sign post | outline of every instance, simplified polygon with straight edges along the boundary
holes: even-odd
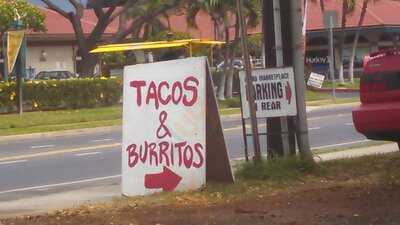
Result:
[[[206,179],[233,182],[233,178],[220,124],[218,112],[212,87],[211,79],[206,58],[201,57],[147,64],[142,64],[125,67],[124,76],[123,137],[122,162],[122,193],[127,196],[144,195],[162,191],[183,191],[197,189],[206,184]],[[218,121],[214,120],[212,125],[210,120],[212,116],[218,116]],[[208,154],[212,155],[213,159],[208,158]]]
[[[240,32],[241,40],[243,51],[243,57],[245,64],[245,78],[248,84],[248,85],[252,86],[251,81],[251,74],[252,72],[250,59],[247,44],[247,30],[245,20],[243,14],[243,8],[244,8],[242,0],[236,0],[237,11],[238,13],[238,18],[240,26]],[[260,143],[258,132],[258,125],[256,117],[256,107],[254,101],[254,94],[253,89],[247,89],[247,98],[250,103],[248,103],[246,109],[250,113],[251,125],[253,136],[254,155],[254,159],[256,163],[262,160],[261,152]]]
[[[334,46],[334,33],[333,29],[337,26],[338,11],[326,11],[324,15],[324,22],[325,26],[329,31],[329,56],[330,60],[329,61],[329,65],[330,77],[332,81],[332,94],[334,102],[336,101],[336,90],[335,67]]]

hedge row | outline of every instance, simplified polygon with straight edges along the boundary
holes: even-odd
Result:
[[[108,106],[116,104],[120,101],[122,94],[122,81],[118,78],[89,78],[79,79],[31,81],[24,82],[23,87],[23,99],[24,107],[35,111],[42,110],[67,109],[90,108],[104,106]],[[0,85],[0,108],[2,112],[10,112],[15,111],[16,99],[15,86],[15,82],[2,82]]]

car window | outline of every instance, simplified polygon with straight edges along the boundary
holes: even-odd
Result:
[[[398,72],[388,72],[384,73],[366,74],[361,77],[361,83],[366,85],[379,84],[385,85],[385,86],[384,90],[387,91],[400,89],[400,71]]]

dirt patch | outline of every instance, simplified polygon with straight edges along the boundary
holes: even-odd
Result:
[[[309,168],[307,163],[298,163],[292,160],[279,162],[278,166],[270,162],[268,166],[242,167],[249,169],[241,174],[258,173],[258,179],[238,179],[235,185],[210,184],[203,190],[181,193],[164,193],[146,197],[126,198],[119,198],[114,201],[101,204],[93,204],[71,209],[61,210],[43,215],[5,219],[1,221],[4,225],[58,225],[62,224],[81,225],[208,225],[214,224],[219,225],[400,225],[400,175],[399,171],[400,161],[400,153],[394,153],[389,155],[373,156],[322,163],[316,167]]]
[[[75,209],[59,211],[54,214],[3,220],[4,225],[35,224],[41,225],[78,224],[93,224],[116,225],[121,224],[134,225],[174,225],[178,224],[193,225],[213,224],[230,225],[262,225],[343,225],[396,225],[400,224],[400,191],[396,189],[386,189],[379,186],[329,185],[318,187],[314,186],[310,188],[306,187],[299,191],[286,191],[278,194],[265,196],[261,195],[245,200],[229,201],[222,203],[215,204],[182,199],[177,198],[175,202],[168,204],[157,204],[157,201],[142,206],[135,201],[129,201],[121,207],[88,206]]]

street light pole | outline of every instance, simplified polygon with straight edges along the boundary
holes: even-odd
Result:
[[[236,0],[238,14],[238,18],[240,26],[241,41],[242,45],[243,57],[245,66],[247,89],[247,94],[249,102],[249,108],[251,120],[252,134],[254,149],[254,160],[256,163],[261,161],[261,152],[258,131],[258,126],[257,122],[256,113],[255,96],[253,83],[252,79],[251,64],[247,44],[247,31],[244,19],[243,12],[243,4],[242,0]]]

